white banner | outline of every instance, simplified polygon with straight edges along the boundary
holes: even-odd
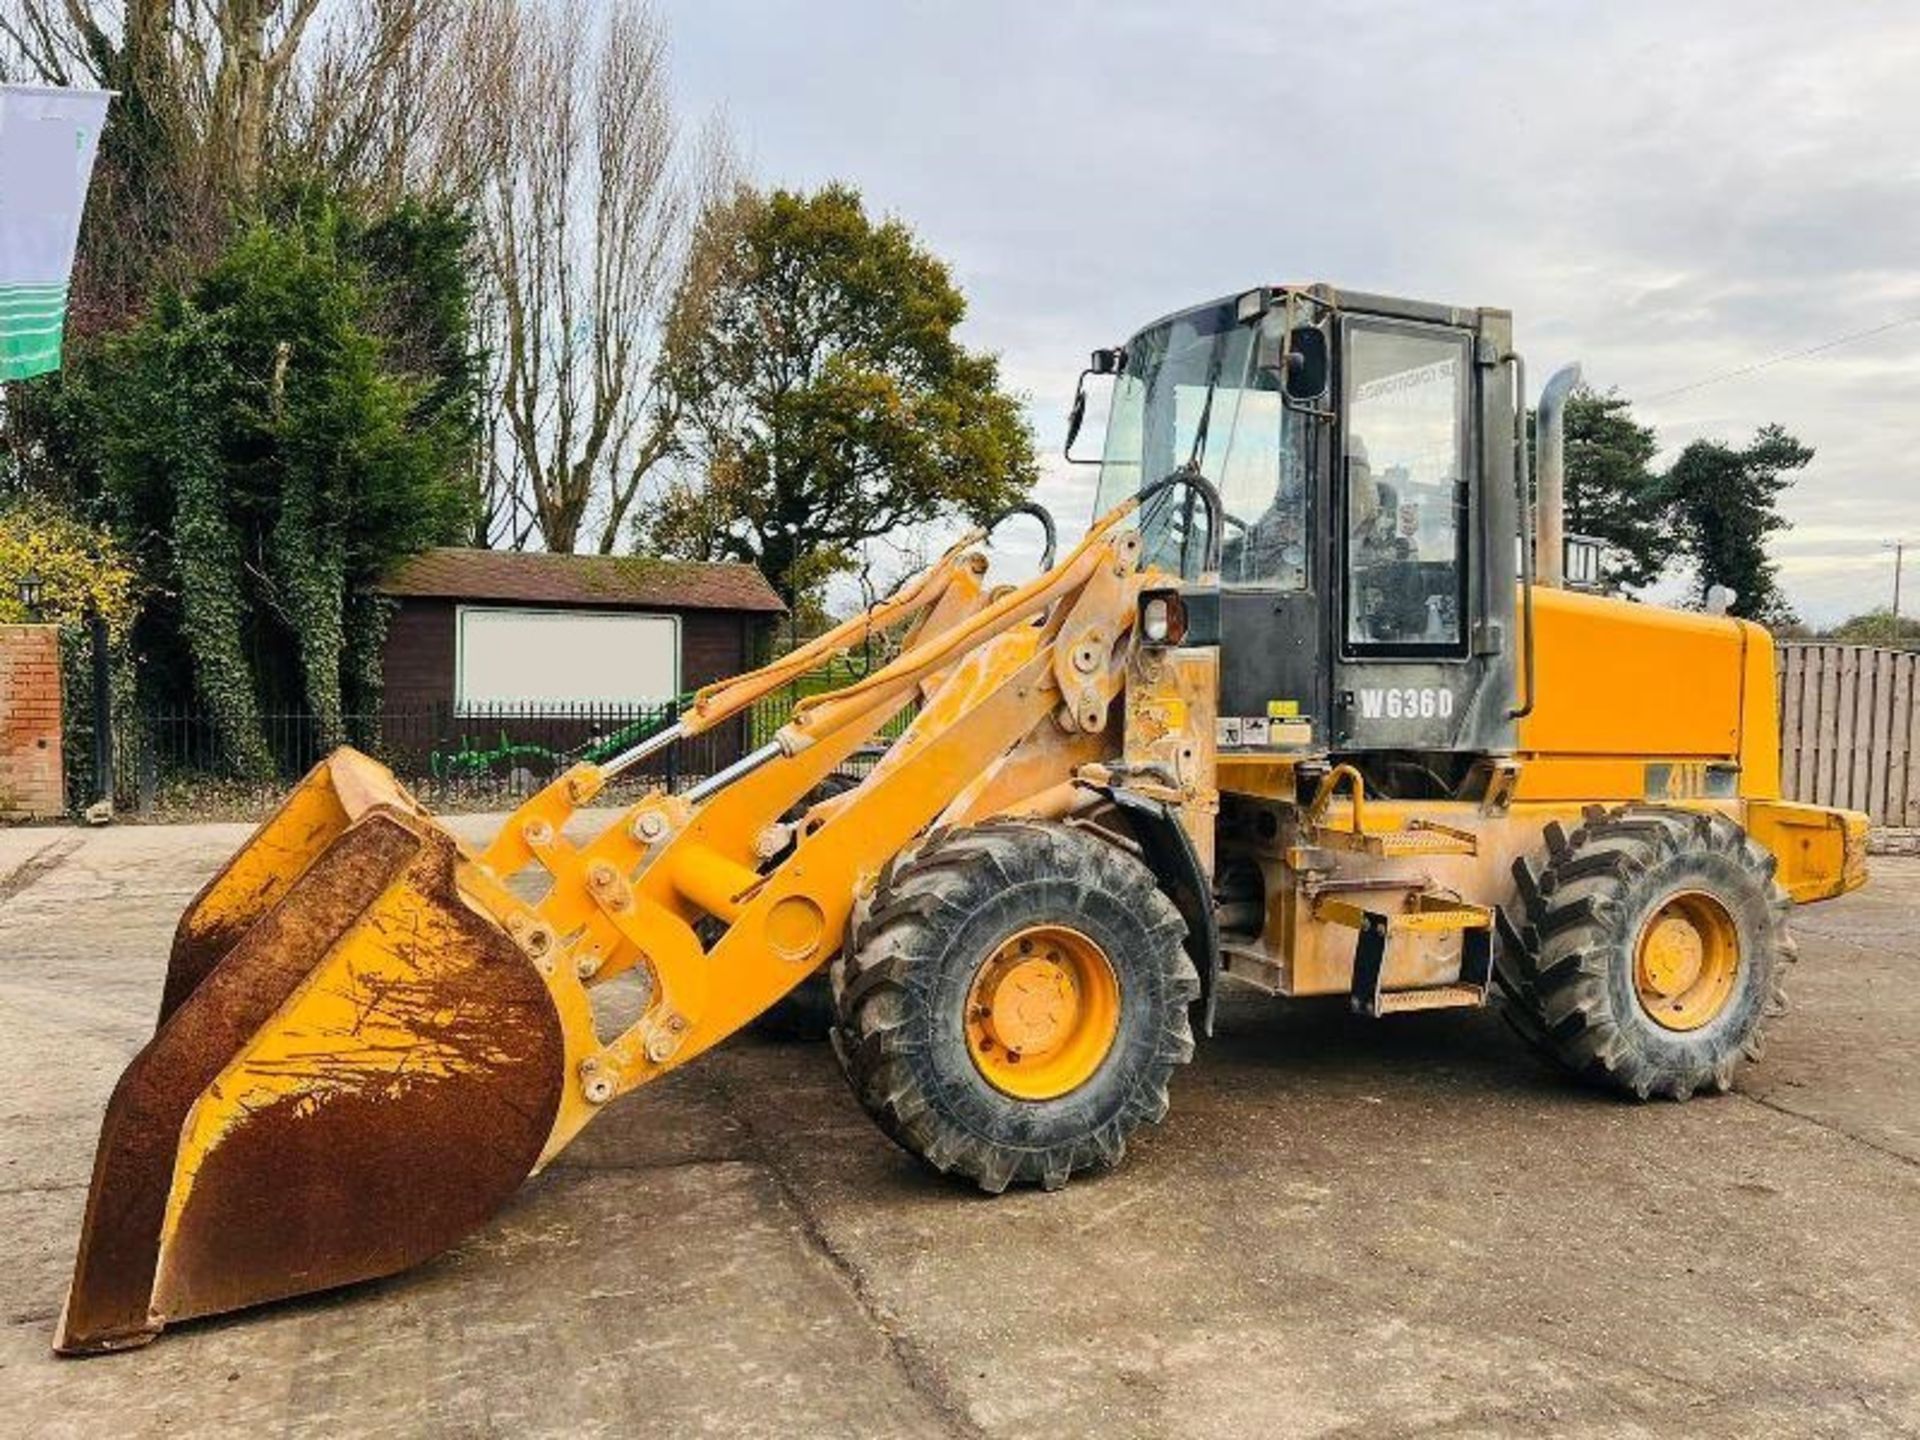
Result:
[[[79,227],[110,92],[0,84],[0,381],[21,379],[59,369],[70,281]]]

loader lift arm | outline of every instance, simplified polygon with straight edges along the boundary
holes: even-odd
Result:
[[[579,767],[525,803],[482,855],[453,840],[379,765],[348,750],[324,761],[190,908],[178,932],[161,1027],[129,1068],[107,1109],[75,1274],[55,1348],[80,1354],[144,1343],[168,1323],[391,1273],[442,1250],[481,1223],[614,1098],[692,1060],[761,1013],[841,947],[860,891],[986,774],[1016,763],[1043,790],[1059,790],[1083,763],[1116,747],[1113,702],[1127,684],[1127,644],[1142,583],[1131,501],[1102,519],[1060,564],[1016,589],[986,594],[964,543],[903,592],[783,661],[706,693],[681,733],[718,723],[878,624],[914,623],[908,647],[888,665],[842,690],[801,701],[773,743],[686,795],[649,794],[594,839],[575,846],[562,831],[615,767]],[[781,817],[885,723],[919,700],[921,711],[864,784],[782,834]],[[643,1014],[613,1035],[597,1030],[589,990],[637,967],[649,981]],[[508,882],[528,869],[544,874],[546,894],[529,903]],[[725,927],[703,945],[700,922]]]
[[[885,668],[841,690],[805,699],[754,767],[703,801],[663,795],[645,797],[591,843],[575,850],[558,836],[567,812],[524,808],[488,853],[498,874],[537,864],[553,879],[537,921],[569,941],[551,982],[568,1040],[568,1083],[543,1160],[558,1152],[609,1100],[689,1061],[758,1016],[837,950],[858,892],[976,778],[1056,714],[1082,733],[1099,735],[1124,677],[1112,654],[1132,623],[1138,538],[1113,532],[1129,508],[1097,527],[1060,565],[906,651]],[[764,836],[825,776],[917,697],[924,681],[947,677],[866,783],[834,803],[825,819],[807,827],[781,862],[763,873]],[[623,1033],[603,1043],[592,1028],[585,990],[639,965],[648,973],[647,1010]],[[702,945],[694,926],[708,916],[727,926],[711,948]]]

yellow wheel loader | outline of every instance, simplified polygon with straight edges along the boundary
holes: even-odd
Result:
[[[718,1044],[816,976],[831,986],[833,1047],[862,1106],[907,1151],[993,1192],[1118,1163],[1133,1129],[1167,1113],[1170,1083],[1228,980],[1281,996],[1340,995],[1367,1017],[1498,1002],[1523,1035],[1571,1071],[1647,1099],[1726,1089],[1781,1003],[1789,905],[1836,896],[1864,882],[1865,817],[1781,799],[1772,642],[1756,625],[1581,593],[1562,584],[1557,378],[1541,403],[1539,485],[1529,476],[1524,375],[1506,315],[1309,286],[1280,286],[1180,312],[1093,356],[1070,424],[1069,457],[1090,374],[1114,384],[1094,523],[1076,548],[1024,585],[990,586],[980,535],[969,536],[903,590],[791,656],[702,693],[679,725],[605,765],[576,767],[522,805],[483,851],[456,841],[373,760],[346,749],[324,761],[192,903],[177,929],[155,1035],[118,1082],[105,1118],[58,1350],[80,1354],[141,1344],[170,1323],[396,1272],[469,1234],[608,1106]],[[799,701],[773,741],[681,794],[649,793],[590,839],[568,824],[621,770],[728,717],[878,630],[897,636],[897,658],[851,685]],[[819,790],[887,724],[908,723],[853,789]],[[613,1020],[594,994],[622,977],[645,992],[638,1019]]]

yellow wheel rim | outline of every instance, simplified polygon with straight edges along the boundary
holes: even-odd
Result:
[[[1083,933],[1065,926],[1041,925],[1022,930],[1000,945],[981,965],[967,994],[965,1026],[968,1049],[982,1076],[999,1091],[1023,1100],[1049,1100],[1068,1094],[1093,1076],[1110,1050],[1119,1028],[1120,990],[1115,970],[1101,947]]]
[[[1730,914],[1716,899],[1699,891],[1677,893],[1651,914],[1640,932],[1635,951],[1635,986],[1641,1008],[1657,1024],[1672,1031],[1691,1031],[1704,1026],[1721,1013],[1734,989],[1740,966],[1738,933]]]

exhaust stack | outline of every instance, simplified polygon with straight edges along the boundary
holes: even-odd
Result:
[[[1536,583],[1561,589],[1565,582],[1564,490],[1565,486],[1564,428],[1566,402],[1581,379],[1581,367],[1575,362],[1556,371],[1544,385],[1536,409]]]

